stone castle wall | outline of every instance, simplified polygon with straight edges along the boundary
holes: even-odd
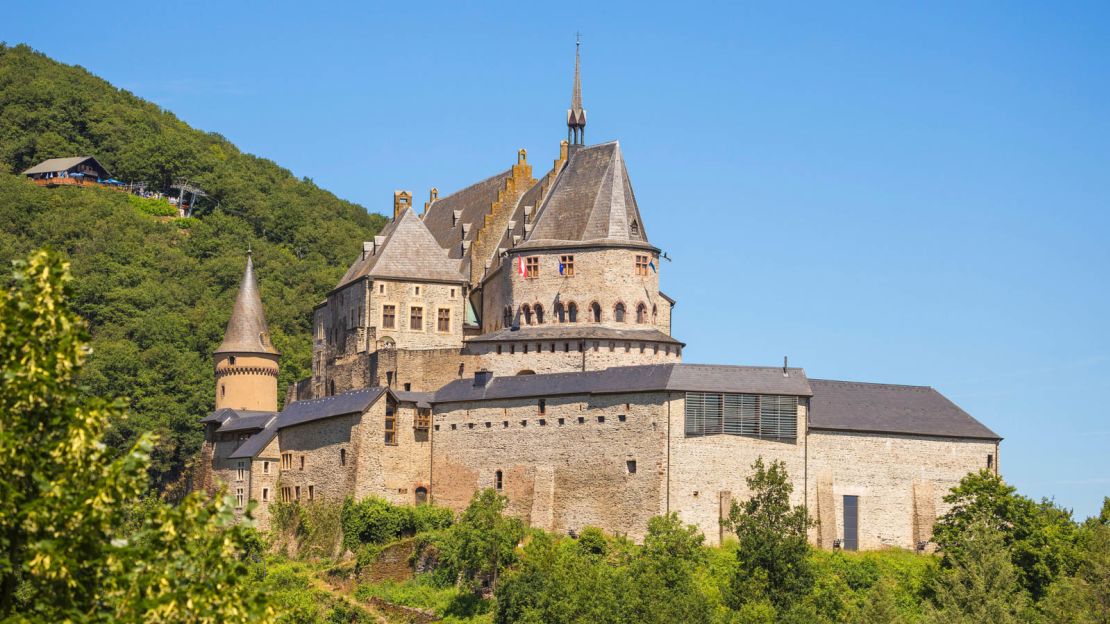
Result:
[[[578,531],[587,525],[642,538],[649,518],[661,512],[665,463],[665,420],[660,409],[664,400],[660,392],[630,395],[549,397],[541,414],[538,399],[517,399],[484,402],[480,405],[463,403],[445,404],[435,407],[432,464],[433,500],[458,511],[466,507],[476,490],[496,486],[496,472],[502,471],[501,492],[509,498],[509,511],[537,527],[559,532]],[[630,460],[635,462],[634,472],[630,472]]]
[[[601,370],[611,367],[682,362],[679,345],[640,341],[578,340],[541,341],[490,343],[470,343],[467,349],[477,356],[482,367],[493,372],[497,376],[512,376],[524,371],[531,371],[537,374]]]
[[[590,314],[590,305],[596,301],[601,309],[601,325],[621,329],[657,329],[668,334],[670,327],[670,304],[659,295],[659,259],[654,251],[631,248],[568,248],[564,249],[512,250],[497,274],[487,283],[483,306],[483,329],[488,332],[504,327],[504,306],[510,306],[515,324],[522,326],[530,324],[521,315],[522,305],[527,304],[534,309],[538,303],[544,310],[544,324],[556,323],[555,306],[560,302],[567,307],[572,303],[577,304],[577,323],[594,323]],[[539,257],[539,274],[533,278],[521,277],[516,268],[517,257]],[[655,264],[656,270],[647,269],[647,275],[636,275],[635,256],[646,256]],[[559,262],[563,255],[574,256],[574,276],[559,275]],[[625,309],[625,321],[615,321],[615,305],[623,302]],[[646,323],[636,323],[637,306],[642,303],[646,309]],[[539,324],[533,314],[533,324]]]

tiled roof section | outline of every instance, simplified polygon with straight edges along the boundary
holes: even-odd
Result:
[[[360,413],[364,411],[386,392],[386,387],[373,387],[350,391],[332,396],[316,399],[297,401],[287,404],[278,417],[277,428],[282,428],[346,414]]]
[[[543,184],[548,176],[553,176],[556,172],[549,172],[545,177],[541,179],[523,194],[515,207],[510,219],[511,228],[506,228],[503,232],[490,234],[499,236],[499,241],[492,251],[491,256],[482,261],[489,261],[491,271],[499,265],[501,261],[499,249],[511,249],[514,245],[514,237],[519,237],[518,240],[524,241],[528,234],[526,226],[528,220],[525,214],[525,208],[531,206],[533,211],[537,211],[540,207],[540,202],[542,195]],[[533,223],[536,216],[535,212],[532,215]]]
[[[230,419],[237,419],[243,417],[247,417],[261,415],[273,415],[273,412],[250,410],[238,410],[230,408],[223,408],[212,412],[198,421],[203,423],[210,422],[216,422],[223,423]]]
[[[434,392],[395,391],[390,391],[399,402],[408,403],[414,403],[419,408],[430,408],[434,398]]]
[[[109,175],[106,169],[94,158],[90,156],[79,156],[77,157],[53,158],[44,161],[24,171],[22,175],[30,175],[44,173],[53,173],[65,171],[89,160],[93,160],[93,166],[99,170],[103,171],[106,176]]]
[[[605,394],[658,391],[696,391],[809,396],[812,392],[802,369],[791,368],[784,374],[781,368],[676,364],[659,364],[610,368],[598,371],[502,377],[494,377],[484,386],[475,386],[473,378],[462,379],[451,382],[436,392],[435,403],[577,394]]]
[[[222,433],[253,430],[262,430],[277,414],[270,412],[264,412],[246,415],[239,415],[239,417],[230,419],[225,422],[217,429],[217,433]]]
[[[223,341],[214,353],[262,353],[278,355],[278,351],[272,345],[258,286],[254,273],[252,257],[248,254],[245,271],[242,277],[234,306],[226,328]]]
[[[644,244],[648,242],[621,151],[617,141],[593,146],[574,149],[565,168],[557,178],[540,211],[528,241],[585,241],[606,240],[631,242]]]
[[[337,288],[364,276],[429,281],[456,282],[465,281],[458,258],[450,258],[447,250],[443,249],[412,209],[408,209],[382,232],[383,244],[374,246],[373,253],[364,253],[354,262],[339,283]]]
[[[448,250],[451,258],[461,259],[463,255],[461,244],[463,240],[473,241],[484,222],[485,215],[489,213],[493,203],[498,199],[498,192],[504,185],[506,179],[512,176],[512,168],[433,202],[422,220],[440,246]],[[464,238],[462,232],[463,224],[469,224],[469,230]],[[460,215],[455,218],[456,210]]]
[[[467,342],[512,342],[552,340],[607,340],[656,342],[683,345],[680,341],[656,329],[627,329],[582,323],[572,324],[551,324],[539,326],[525,326],[515,330],[504,328],[468,339]]]
[[[229,459],[246,459],[253,458],[259,455],[273,439],[277,435],[278,429],[277,418],[272,418],[262,430],[256,433],[249,438],[237,449],[229,456]]]
[[[999,436],[931,387],[881,384],[825,380],[811,380],[813,391],[809,427],[816,429],[921,435],[999,440]]]

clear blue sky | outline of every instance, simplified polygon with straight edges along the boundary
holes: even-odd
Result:
[[[580,3],[416,3],[390,11],[353,4],[234,2],[100,7],[81,18],[68,8],[19,1],[5,7],[0,40],[30,45],[66,63],[75,63],[172,111],[197,128],[214,131],[373,211],[387,212],[393,189],[412,189],[420,202],[433,184],[445,194],[508,167],[523,146],[539,173],[556,155],[570,95],[574,32],[581,30],[588,143],[620,139],[649,237],[675,260],[661,267],[664,290],[679,301],[673,328],[689,362],[777,364],[785,353],[812,377],[932,385],[1005,437],[1000,463],[1005,477],[1031,497],[1053,496],[1081,517],[1095,513],[1110,485],[1110,141],[1110,3],[1068,3],[831,3],[819,6]]]

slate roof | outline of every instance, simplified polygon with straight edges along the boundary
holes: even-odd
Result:
[[[536,217],[532,231],[525,244],[536,246],[553,242],[615,241],[648,244],[644,223],[640,215],[618,141],[573,149],[565,167],[556,179]],[[634,234],[631,227],[634,220],[639,232]]]
[[[741,392],[745,393],[808,396],[812,394],[803,369],[789,368],[785,377],[782,368],[683,364],[659,364],[610,368],[598,371],[494,377],[484,386],[475,386],[473,378],[460,379],[449,383],[435,393],[435,403],[575,394],[606,394],[653,391]]]
[[[370,253],[359,256],[336,286],[338,288],[364,276],[424,281],[457,282],[467,281],[461,270],[459,259],[450,257],[447,250],[443,248],[412,209],[406,209],[399,218],[389,224],[379,235],[385,240]]]
[[[685,344],[656,329],[626,329],[586,323],[560,324],[552,324],[537,326],[523,326],[516,330],[504,328],[467,339],[467,342],[511,342],[553,340],[611,340],[657,342],[682,345]]]
[[[322,398],[297,401],[287,404],[283,410],[278,414],[277,425],[278,429],[337,416],[363,412],[388,390],[383,387],[372,387],[347,392]]]
[[[246,459],[255,457],[264,450],[267,445],[271,442],[278,432],[277,418],[272,418],[263,429],[249,438],[232,453],[229,455],[229,459]]]
[[[248,253],[246,267],[241,280],[235,303],[226,328],[223,341],[214,353],[228,353],[232,352],[278,354],[271,342],[260,294],[254,273],[252,258]]]
[[[432,202],[422,221],[441,247],[447,249],[451,258],[461,259],[463,255],[460,242],[464,240],[474,240],[484,223],[484,218],[490,211],[498,196],[498,192],[504,185],[504,181],[512,175],[512,168]],[[470,228],[466,237],[461,236],[463,224],[469,224]],[[458,220],[454,219],[454,211],[461,211]]]
[[[238,410],[230,408],[224,408],[214,411],[199,420],[203,423],[210,422],[218,422],[223,423],[230,419],[237,419],[243,417],[247,417],[261,415],[273,415],[273,412],[250,410]]]
[[[217,429],[216,433],[222,433],[253,430],[255,429],[262,430],[277,414],[270,412],[264,412],[245,415],[240,415],[236,418],[232,418],[226,421]]]
[[[80,156],[76,157],[52,158],[44,161],[24,171],[22,175],[30,175],[46,173],[54,173],[66,171],[89,160],[93,160],[93,166],[103,172],[105,177],[110,177],[108,171],[94,158],[90,156]]]
[[[418,408],[430,408],[434,398],[434,392],[391,391],[392,395],[400,402],[415,403]]]
[[[931,387],[882,384],[826,380],[809,380],[813,390],[809,420],[810,429],[904,434],[1000,440],[1000,436],[985,426]]]

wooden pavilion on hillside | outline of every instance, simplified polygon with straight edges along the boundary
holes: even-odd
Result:
[[[82,185],[119,186],[123,184],[114,179],[104,166],[91,156],[72,157],[48,159],[22,173],[43,186]]]

